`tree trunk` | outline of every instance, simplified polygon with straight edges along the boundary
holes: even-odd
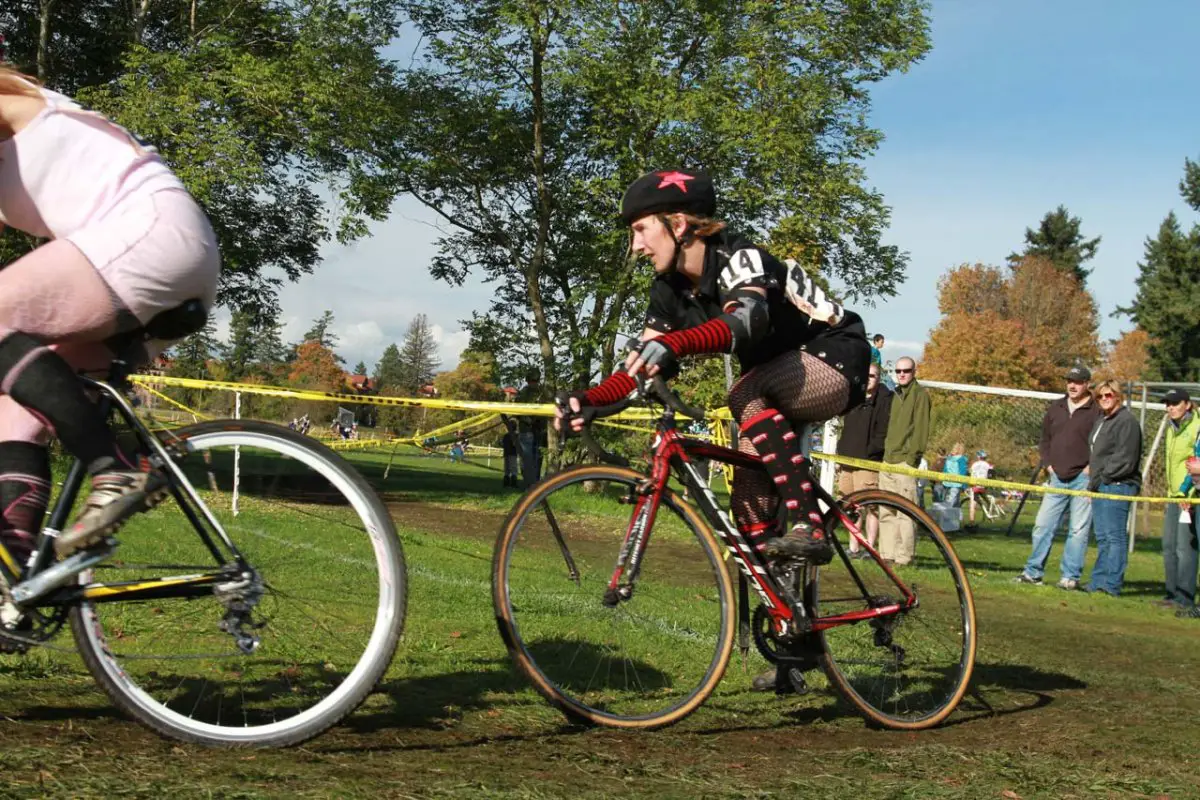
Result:
[[[544,135],[544,117],[543,76],[544,60],[549,34],[549,23],[543,24],[539,7],[532,16],[531,45],[532,56],[531,73],[531,87],[533,114],[532,124],[533,128],[532,157],[536,191],[537,234],[532,254],[526,270],[526,281],[529,304],[533,313],[543,362],[543,383],[552,393],[558,390],[558,380],[554,366],[555,360],[540,288],[540,279],[543,268],[549,234],[551,213],[545,174],[546,162]],[[559,447],[558,438],[551,425],[548,436],[548,456],[551,463],[557,462]]]
[[[39,29],[37,56],[37,74],[38,80],[44,83],[47,81],[49,73],[49,55],[48,51],[51,27],[51,15],[58,0],[40,0]]]
[[[135,0],[132,24],[132,40],[135,45],[141,43],[145,25],[145,20],[150,2],[150,0]]]
[[[621,323],[621,315],[628,298],[637,261],[636,256],[631,249],[626,249],[620,280],[609,310],[605,326],[606,334],[602,341],[601,352],[602,375],[607,375],[615,369],[615,338]],[[641,334],[641,327],[632,332],[635,337]]]

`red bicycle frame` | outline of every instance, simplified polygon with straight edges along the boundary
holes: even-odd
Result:
[[[765,561],[732,522],[707,485],[694,470],[694,460],[701,459],[753,470],[764,470],[759,457],[680,435],[669,414],[659,424],[650,461],[650,474],[638,488],[634,511],[606,594],[615,603],[631,595],[657,512],[673,470],[692,492],[697,506],[728,550],[730,556],[760,598],[777,632],[807,633],[899,613],[915,606],[917,597],[869,544],[845,508],[814,482],[814,490],[827,507],[823,514],[827,531],[832,517],[836,517],[859,545],[869,553],[903,594],[904,601],[825,617],[815,616],[793,590],[777,581]],[[831,536],[833,545],[865,599],[870,603],[870,594],[839,541]]]

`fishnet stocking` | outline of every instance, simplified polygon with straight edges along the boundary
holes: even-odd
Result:
[[[778,409],[798,428],[806,422],[824,421],[840,413],[848,402],[850,390],[848,380],[834,368],[819,359],[804,352],[793,351],[784,354],[745,373],[733,386],[729,395],[729,407],[739,425],[768,408]],[[739,527],[747,528],[770,523],[777,519],[780,499],[771,478],[764,472],[735,468],[731,502],[731,510]],[[748,437],[739,436],[738,450],[756,456],[760,455]]]

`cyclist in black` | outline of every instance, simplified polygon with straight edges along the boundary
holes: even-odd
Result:
[[[735,352],[742,369],[728,396],[729,406],[740,427],[739,450],[761,456],[767,473],[735,469],[731,505],[739,530],[771,559],[799,559],[822,565],[832,559],[832,548],[822,535],[810,471],[795,430],[805,423],[822,421],[844,413],[864,400],[871,354],[861,317],[831,300],[797,264],[785,264],[714,219],[717,204],[711,178],[699,170],[663,170],[645,174],[630,185],[622,199],[621,216],[632,229],[634,251],[651,259],[655,271],[643,333],[624,366],[593,389],[571,394],[557,412],[577,431],[584,424],[578,415],[583,405],[606,405],[624,398],[635,389],[635,374],[674,376],[682,355]],[[790,531],[780,537],[775,524],[780,498],[787,504]]]

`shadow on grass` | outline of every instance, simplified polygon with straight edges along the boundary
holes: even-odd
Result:
[[[946,727],[963,724],[986,718],[995,718],[1042,709],[1054,703],[1054,692],[1087,689],[1089,684],[1072,676],[1061,673],[1050,672],[1026,665],[977,663],[972,678],[971,684],[955,716],[941,726]],[[1013,696],[1021,696],[1016,702],[1011,702]],[[1010,701],[1001,705],[1002,699]]]
[[[948,727],[1042,709],[1054,703],[1054,692],[1087,689],[1089,684],[1065,674],[1049,672],[1025,665],[977,663],[967,693],[950,719],[938,727]],[[813,697],[825,696],[829,701],[822,705],[807,705],[786,713],[787,721],[763,725],[720,726],[697,731],[701,735],[716,735],[741,731],[762,731],[816,723],[830,723],[849,717],[858,717],[857,712],[831,688]],[[733,713],[741,710],[727,703],[713,701],[708,704],[711,709]],[[1013,702],[1014,694],[1022,697]]]
[[[128,717],[115,708],[106,706],[94,707],[33,705],[14,712],[0,711],[0,715],[7,722],[76,722],[106,720],[116,720],[129,721]]]
[[[532,706],[542,710],[547,702],[529,692],[530,683],[507,658],[495,659],[475,659],[467,669],[436,675],[390,681],[377,689],[392,701],[389,709],[355,714],[343,724],[355,733],[370,733],[386,729],[415,729],[442,730],[468,712],[491,711],[511,707]],[[628,681],[628,675],[636,674],[640,686],[671,686],[669,676],[641,662],[622,663],[622,670],[601,670],[593,666],[611,660],[596,646],[572,641],[541,643],[530,648],[535,661],[552,674],[568,694],[605,688],[622,689]],[[478,738],[477,742],[533,738],[548,735],[544,731],[534,734],[503,734]],[[568,723],[565,717],[563,725],[551,734],[579,730],[587,726]],[[462,747],[471,743],[455,742],[431,747]]]

